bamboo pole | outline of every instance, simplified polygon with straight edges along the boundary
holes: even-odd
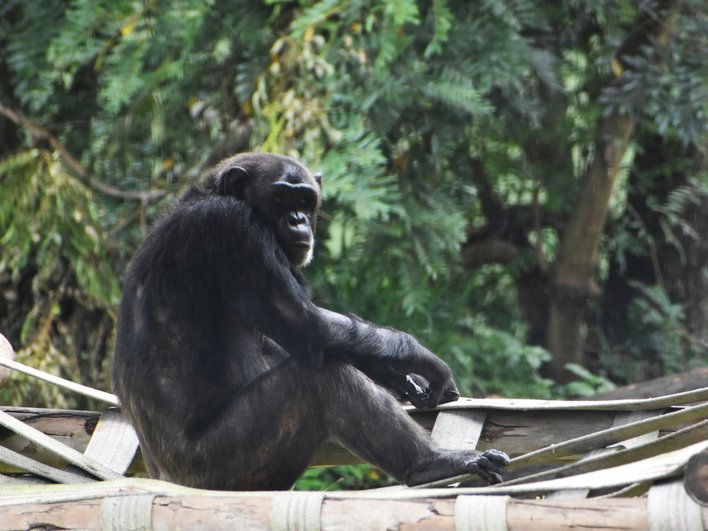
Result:
[[[509,531],[525,531],[529,529],[543,529],[547,531],[568,531],[578,529],[592,529],[636,531],[649,529],[646,498],[630,499],[524,500],[508,499],[506,509],[506,523]],[[362,530],[408,529],[450,531],[455,530],[455,498],[440,499],[430,498],[403,500],[341,498],[324,500],[320,514],[321,530]],[[231,530],[236,529],[268,529],[271,496],[265,494],[261,496],[235,497],[185,496],[158,496],[153,500],[152,525],[154,530],[189,529]],[[33,528],[37,527],[94,530],[101,530],[101,499],[50,504],[33,504],[4,507],[0,519],[0,531]],[[703,521],[708,523],[708,507],[701,507]]]

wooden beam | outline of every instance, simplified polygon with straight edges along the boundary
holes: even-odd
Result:
[[[703,367],[687,372],[662,377],[621,387],[611,391],[595,395],[591,398],[594,400],[609,400],[650,398],[663,395],[670,393],[679,393],[704,387],[708,381],[708,367]]]
[[[557,410],[545,408],[537,410],[487,409],[487,416],[477,449],[482,450],[494,448],[504,451],[513,457],[612,427],[616,416],[625,412],[609,410]],[[1,409],[78,451],[84,451],[100,417],[99,412],[50,409],[3,407]],[[63,465],[55,456],[35,446],[16,434],[0,428],[0,444],[6,447],[29,456],[44,463],[59,466]],[[324,444],[313,461],[313,465],[353,464],[361,461],[335,442]],[[412,417],[426,429],[431,430],[439,412],[410,410]],[[133,474],[144,473],[144,466],[138,454],[129,471]],[[574,461],[581,456],[582,452],[577,455],[565,455],[557,464]],[[676,431],[684,426],[674,426],[669,430],[662,431],[662,435]],[[0,473],[14,472],[6,466],[0,463]]]
[[[524,531],[530,529],[553,531],[577,529],[594,529],[636,531],[649,529],[646,498],[630,499],[508,500],[505,512],[508,531]],[[320,515],[322,530],[383,530],[388,529],[455,530],[455,498],[435,499],[426,498],[405,500],[363,499],[341,497],[336,499],[325,498]],[[235,497],[187,496],[158,496],[153,500],[152,525],[155,530],[192,528],[198,523],[211,530],[254,529],[268,529],[271,496],[261,496]],[[48,504],[30,504],[3,507],[0,522],[0,531],[40,527],[51,528],[97,530],[101,529],[101,499]],[[703,522],[708,522],[708,507],[701,508]]]

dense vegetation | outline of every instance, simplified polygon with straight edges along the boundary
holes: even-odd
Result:
[[[107,389],[121,272],[151,223],[204,168],[234,151],[259,150],[292,155],[325,174],[324,204],[316,263],[306,273],[320,304],[410,331],[451,363],[464,393],[546,397],[589,393],[610,383],[634,381],[703,365],[708,355],[708,121],[708,8],[703,0],[612,0],[545,2],[526,0],[263,0],[100,0],[5,0],[0,9],[0,330],[17,348],[20,361]],[[69,399],[18,378],[0,390],[1,403],[62,406]]]

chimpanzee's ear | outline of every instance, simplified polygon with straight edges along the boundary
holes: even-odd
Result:
[[[220,174],[217,177],[217,193],[221,195],[227,195],[241,198],[246,187],[247,187],[249,180],[249,175],[244,167],[235,165],[227,168]]]
[[[322,172],[318,172],[313,175],[313,176],[315,180],[320,187],[322,186],[322,179],[323,175]]]

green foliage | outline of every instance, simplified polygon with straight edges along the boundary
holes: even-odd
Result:
[[[433,33],[433,37],[425,49],[424,56],[428,58],[434,54],[442,53],[444,44],[447,40],[454,21],[454,16],[448,5],[446,0],[432,0],[432,13],[434,29]]]
[[[488,326],[481,320],[467,323],[470,334],[460,334],[460,343],[451,345],[450,352],[457,374],[466,375],[459,383],[466,395],[479,394],[486,396],[502,390],[506,397],[527,397],[550,398],[554,396],[553,382],[542,377],[539,372],[542,364],[550,359],[550,354],[543,348],[525,345],[523,340],[499,329]]]
[[[629,308],[630,336],[632,340],[625,345],[626,352],[633,358],[637,360],[659,358],[667,373],[679,372],[686,367],[686,355],[691,353],[684,348],[682,333],[683,308],[678,304],[672,303],[663,289],[658,286],[645,286],[635,281],[630,284],[641,293],[640,297],[635,298]]]
[[[21,326],[20,340],[23,348],[18,351],[18,360],[39,369],[54,373],[63,372],[69,378],[79,381],[78,360],[72,360],[59,350],[51,334],[61,314],[60,306],[67,298],[89,308],[99,308],[112,313],[119,300],[118,280],[110,260],[100,220],[102,215],[87,187],[69,174],[52,153],[33,149],[0,160],[0,276],[3,280],[5,296],[10,305],[26,309]],[[66,406],[71,404],[56,387],[38,385],[34,379],[15,375],[13,385],[0,389],[0,401],[11,404]],[[25,287],[29,281],[32,288]]]
[[[0,212],[0,241],[3,251],[0,261],[0,271],[6,271],[12,279],[18,279],[31,261],[36,270],[36,281],[40,284],[61,284],[78,280],[87,301],[95,305],[112,306],[117,305],[119,294],[117,279],[108,259],[99,219],[101,214],[86,186],[67,173],[66,169],[49,152],[30,150],[0,161],[1,202],[4,208]]]
[[[324,200],[316,263],[307,273],[319,302],[415,333],[453,364],[464,391],[550,397],[559,391],[538,374],[548,352],[526,344],[527,322],[519,301],[518,282],[542,258],[552,264],[562,227],[579,194],[578,183],[594,156],[597,121],[610,109],[630,113],[643,126],[680,138],[685,146],[706,144],[706,7],[698,0],[683,0],[673,17],[668,47],[646,46],[619,71],[612,58],[633,27],[641,8],[630,0],[546,3],[523,0],[395,0],[266,0],[92,1],[28,0],[0,6],[0,103],[20,109],[46,128],[100,180],[122,190],[165,189],[178,194],[211,163],[235,151],[262,150],[292,155],[324,173]],[[90,191],[47,152],[33,149],[37,140],[13,124],[2,122],[0,146],[18,154],[2,160],[0,215],[3,254],[0,260],[0,284],[14,288],[28,278],[37,294],[22,317],[25,341],[58,316],[57,302],[69,285],[85,305],[112,312],[119,293],[113,269],[123,269],[138,240],[165,205],[123,201]],[[658,314],[643,306],[649,297],[643,291],[631,310],[637,358],[666,350],[668,370],[680,370],[688,356],[678,337],[682,309],[667,299],[652,302],[663,309]],[[521,259],[469,271],[461,266],[460,249],[474,229],[488,222],[475,161],[480,161],[492,194],[506,217],[493,229],[522,249]],[[599,260],[622,260],[624,251],[651,249],[653,234],[637,228],[621,198],[648,190],[656,180],[627,183],[613,205],[613,227]],[[660,218],[665,239],[682,252],[679,235],[701,236],[685,218],[685,207],[705,189],[705,181],[692,174],[689,184],[650,204]],[[604,383],[575,369],[581,382],[569,392],[586,393]],[[511,234],[520,218],[534,230]]]
[[[580,379],[570,383],[565,386],[564,390],[567,395],[573,397],[590,397],[595,394],[610,391],[615,389],[615,385],[606,378],[594,374],[582,366],[575,364],[568,364],[566,368]]]
[[[446,70],[441,81],[432,81],[423,88],[423,93],[433,101],[437,101],[450,107],[453,111],[457,110],[469,113],[475,115],[482,115],[492,111],[489,102],[484,100],[478,91],[474,89],[470,80],[456,72],[450,70]]]
[[[58,71],[51,67],[47,55],[47,48],[60,31],[64,20],[64,3],[60,0],[28,0],[25,5],[25,9],[20,10],[15,16],[13,31],[9,32],[10,18],[2,18],[3,33],[8,36],[3,44],[3,54],[14,79],[13,92],[19,102],[34,114],[50,109],[55,110],[59,107],[59,102],[54,99],[55,82],[60,76]]]
[[[342,134],[341,139],[337,146],[325,153],[318,166],[324,174],[323,196],[327,202],[324,212],[328,213],[329,205],[335,206],[342,216],[345,212],[349,218],[365,222],[371,220],[387,221],[393,214],[402,214],[403,210],[398,205],[401,198],[395,177],[386,174],[385,157],[379,146],[379,141],[376,136],[366,131],[363,126],[358,127],[353,122]],[[362,186],[362,181],[366,181],[366,186]]]
[[[302,491],[361,490],[388,486],[396,484],[390,477],[369,465],[353,465],[349,466],[338,466],[322,468],[309,468],[296,483],[294,489]]]

